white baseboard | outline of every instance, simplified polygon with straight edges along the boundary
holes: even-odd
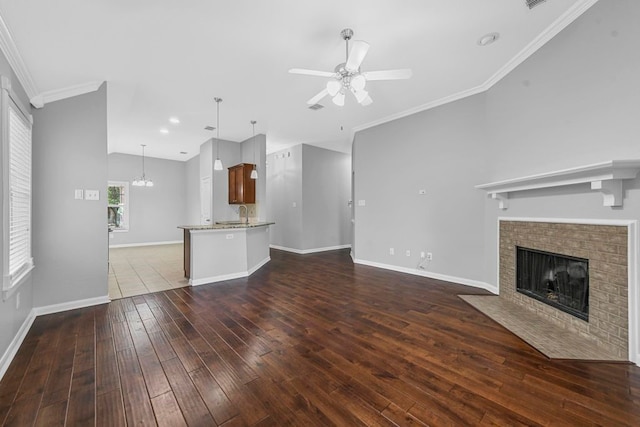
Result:
[[[180,244],[184,242],[182,240],[178,240],[176,241],[165,241],[157,242],[137,243],[125,244],[109,245],[109,248],[116,248],[137,247],[152,246],[161,245]]]
[[[255,266],[248,271],[248,276],[252,275],[252,274],[258,270],[266,264],[271,260],[270,256],[267,256],[266,258],[261,261]]]
[[[487,290],[493,294],[498,295],[498,287],[487,283],[475,280],[453,276],[445,275],[428,271],[398,266],[380,263],[358,259],[354,259],[354,263],[359,264],[405,273],[434,279],[466,285]]]
[[[0,380],[2,378],[16,354],[34,321],[37,316],[56,313],[70,310],[108,303],[112,300],[107,296],[74,301],[46,306],[33,308],[23,323],[0,360]]]
[[[97,305],[109,303],[111,301],[107,294],[104,296],[98,297],[81,300],[72,301],[63,303],[39,307],[35,307],[33,310],[36,316],[57,313],[65,311]]]
[[[0,380],[1,380],[9,367],[28,332],[36,317],[35,310],[32,309],[22,324],[0,360]]]
[[[341,245],[328,247],[308,249],[303,250],[274,245],[270,245],[270,248],[294,253],[303,255],[304,254],[308,254],[321,252],[337,250],[342,249],[351,248],[350,243],[345,245]]]
[[[270,261],[270,257],[267,257],[251,269],[250,270],[236,273],[232,273],[224,275],[212,276],[204,278],[196,279],[189,279],[189,285],[193,286],[197,286],[230,280],[247,277],[252,274],[263,266]]]

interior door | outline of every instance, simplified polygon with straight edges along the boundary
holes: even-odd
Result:
[[[211,178],[212,177],[209,176],[201,178],[200,189],[201,220],[201,224],[204,225],[211,224],[211,201],[212,195]]]

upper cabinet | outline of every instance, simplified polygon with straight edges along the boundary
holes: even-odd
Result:
[[[256,185],[256,180],[250,178],[251,171],[254,169],[254,164],[242,163],[229,168],[228,167],[229,173],[228,182],[229,186],[228,193],[229,204],[255,204]]]

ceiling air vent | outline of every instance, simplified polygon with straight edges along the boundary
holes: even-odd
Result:
[[[324,108],[324,106],[320,104],[316,103],[308,107],[309,109],[314,110],[318,110]]]
[[[547,0],[525,0],[528,7],[531,9],[546,1]]]

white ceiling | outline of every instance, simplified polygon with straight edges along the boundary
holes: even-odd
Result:
[[[220,139],[242,141],[252,136],[250,120],[257,120],[256,132],[266,134],[269,152],[302,142],[349,153],[354,130],[471,93],[483,91],[596,1],[592,0],[549,0],[530,11],[523,0],[335,0],[311,1],[289,0],[180,1],[158,0],[0,0],[0,11],[39,95],[96,81],[108,81],[108,135],[110,152],[141,154],[140,144],[147,144],[146,155],[183,161],[199,153],[199,145],[215,134],[202,129],[207,125],[216,125],[215,97],[223,98],[220,108]],[[339,32],[344,28],[353,28],[355,40],[365,40],[372,46],[361,67],[365,71],[411,67],[414,76],[409,80],[368,82],[367,87],[375,103],[365,108],[348,96],[344,107],[336,107],[328,97],[321,102],[326,107],[318,111],[309,110],[305,102],[323,88],[327,79],[287,74],[289,68],[305,68],[330,71],[345,59],[345,46]],[[490,31],[502,35],[496,43],[481,48],[476,41]],[[177,127],[167,120],[174,115],[182,121]],[[169,134],[160,134],[160,128],[168,128]]]

